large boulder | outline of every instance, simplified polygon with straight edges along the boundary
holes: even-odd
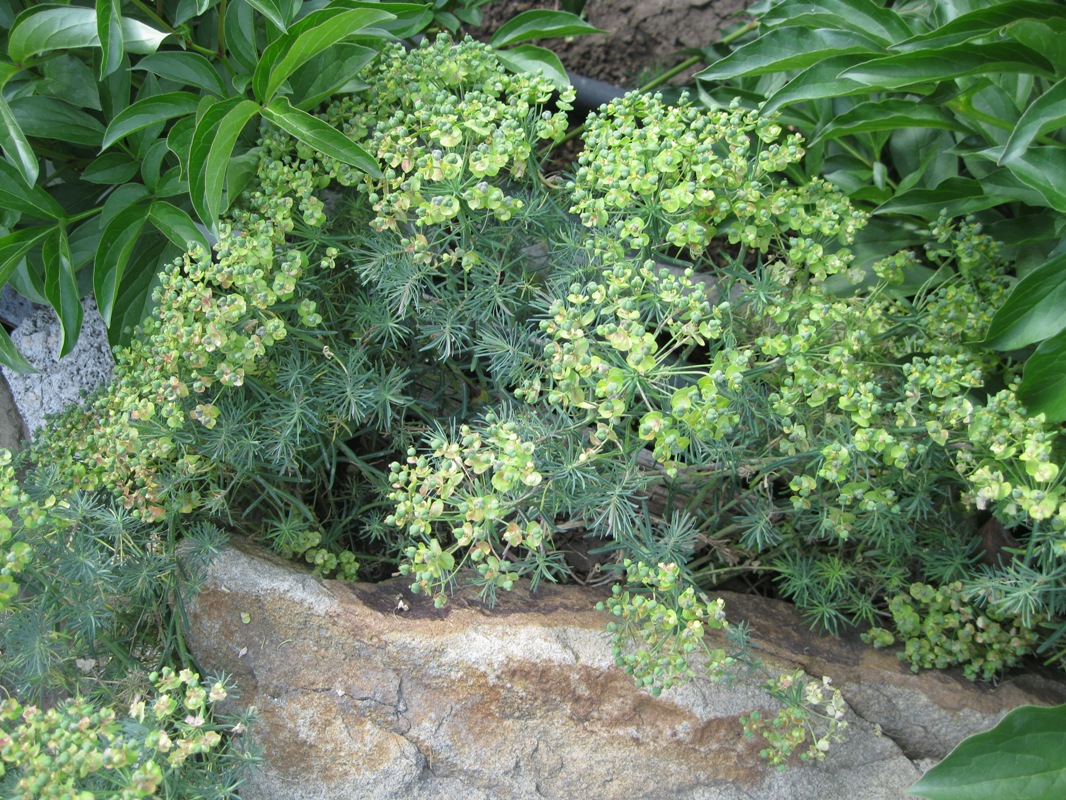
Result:
[[[603,592],[571,586],[503,594],[493,609],[462,593],[441,610],[408,592],[404,580],[371,585],[323,580],[253,546],[235,541],[213,561],[199,595],[187,600],[189,644],[204,669],[233,673],[241,691],[240,703],[257,707],[260,717],[253,734],[263,743],[268,762],[241,794],[247,800],[506,798],[649,798],[817,800],[899,798],[920,773],[911,757],[939,757],[965,734],[991,724],[1010,707],[1037,698],[1052,703],[1066,692],[1050,681],[1036,698],[1012,683],[991,691],[950,674],[914,675],[890,654],[867,650],[861,643],[815,637],[785,604],[725,594],[727,615],[750,623],[756,655],[771,669],[833,676],[849,703],[847,738],[824,762],[776,771],[758,758],[759,742],[745,739],[740,717],[756,709],[773,710],[774,704],[755,679],[716,683],[700,679],[653,698],[613,664],[604,627],[608,616],[593,609]]]

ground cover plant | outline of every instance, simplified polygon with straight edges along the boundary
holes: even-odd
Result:
[[[441,37],[413,49],[387,44],[359,76],[366,86],[308,114],[362,147],[377,166],[365,170],[262,116],[253,175],[218,217],[216,245],[194,241],[159,274],[155,307],[117,354],[116,378],[88,407],[65,414],[3,476],[13,525],[4,532],[2,660],[6,684],[27,706],[144,673],[137,664],[181,653],[181,598],[196,585],[195,565],[232,533],[256,538],[330,576],[373,578],[399,571],[437,605],[463,585],[490,599],[518,583],[569,580],[616,584],[608,600],[617,663],[654,692],[704,669],[721,676],[743,658],[743,625],[732,625],[712,589],[730,579],[789,598],[823,629],[877,625],[873,640],[899,635],[922,667],[946,651],[986,678],[1053,637],[1063,524],[1060,430],[1017,400],[1021,365],[973,340],[1011,293],[1006,253],[976,222],[939,216],[913,234],[914,248],[887,253],[866,267],[852,250],[870,217],[829,181],[803,176],[806,141],[774,118],[734,104],[716,110],[634,93],[603,108],[586,123],[585,148],[571,177],[542,174],[544,149],[565,133],[572,94],[548,74],[511,73],[493,47]],[[843,705],[833,688],[781,675],[769,687],[783,703],[779,716],[749,714],[748,732],[765,738],[767,758],[820,757],[843,730]],[[993,514],[1022,552],[985,571],[979,530]],[[952,644],[972,618],[1026,631],[1007,642]],[[28,775],[12,767],[5,789]]]

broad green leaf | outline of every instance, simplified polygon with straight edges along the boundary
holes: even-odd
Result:
[[[0,161],[0,207],[44,219],[59,220],[64,219],[66,215],[61,205],[40,186],[27,186],[21,173],[13,166],[5,161]]]
[[[195,243],[201,245],[207,252],[211,249],[207,239],[196,225],[190,215],[176,206],[164,201],[155,201],[150,205],[148,217],[158,230],[185,253],[189,248],[189,243]]]
[[[908,789],[907,793],[933,800],[1059,800],[1066,795],[1066,705],[1044,708],[1029,705],[1013,709],[991,730],[968,737]],[[1066,337],[1060,345],[1058,378],[1061,382],[1057,387],[1066,401]],[[1025,367],[1027,376],[1033,359]]]
[[[178,0],[177,8],[174,13],[173,24],[176,26],[192,18],[203,15],[211,8],[218,4],[219,0]]]
[[[140,173],[145,186],[153,193],[156,189],[160,181],[163,163],[170,150],[166,140],[157,140],[140,161]]]
[[[533,45],[520,45],[509,49],[496,51],[495,55],[502,64],[512,72],[519,74],[524,73],[540,74],[549,79],[558,89],[564,89],[568,87],[570,82],[565,69],[558,57],[551,50]]]
[[[856,134],[877,131],[891,131],[901,128],[933,128],[966,132],[966,128],[949,112],[938,107],[901,99],[890,98],[862,103],[834,118],[812,141],[828,140]]]
[[[117,187],[110,195],[105,202],[100,214],[100,225],[104,230],[116,216],[127,208],[138,203],[150,195],[145,186],[137,183],[128,183]]]
[[[1051,64],[1036,52],[1016,44],[995,43],[983,44],[968,43],[927,50],[886,56],[872,60],[844,71],[841,76],[866,84],[873,89],[887,90],[977,75],[997,75],[1001,73],[1032,73],[1050,76],[1054,74]]]
[[[349,164],[374,177],[380,177],[381,173],[375,160],[369,153],[341,132],[322,120],[303,111],[293,108],[286,98],[279,98],[261,110],[264,118],[302,142],[324,154],[344,163]]]
[[[231,203],[238,197],[256,175],[262,154],[260,147],[254,147],[238,156],[231,157],[227,166],[226,181],[226,193]]]
[[[6,101],[0,95],[0,145],[7,160],[17,168],[26,186],[31,187],[35,185],[39,172],[39,166],[33,149]]]
[[[259,57],[259,53],[256,41],[256,14],[246,0],[232,0],[227,8],[225,18],[225,29],[226,49],[232,59],[250,73],[255,70]]]
[[[254,95],[262,104],[270,101],[283,83],[299,67],[334,44],[374,23],[393,18],[390,13],[369,9],[354,9],[338,11],[328,8],[312,14],[302,20],[289,32],[267,47],[254,73],[252,83]]]
[[[398,38],[409,38],[425,30],[434,20],[433,12],[426,5],[413,3],[363,2],[356,0],[334,0],[329,7],[354,9],[367,8],[386,12],[395,17],[374,23],[354,38],[361,40],[367,36],[379,38],[383,36]]]
[[[1000,350],[1014,350],[1051,337],[1066,327],[1066,255],[1061,255],[1048,261],[1019,281],[1004,304],[997,310],[989,326],[984,343],[989,347]]]
[[[531,10],[519,14],[498,28],[489,42],[490,46],[497,48],[505,47],[530,40],[600,33],[607,32],[588,23],[577,15],[564,11],[540,10]]]
[[[1062,18],[1041,21],[1029,20],[1018,20],[1007,27],[1004,32],[1011,39],[1040,54],[1053,64],[1059,77],[1066,72],[1066,15]]]
[[[291,20],[287,14],[287,10],[288,4],[277,0],[245,0],[249,5],[261,13],[283,33],[285,33]]]
[[[80,269],[94,260],[102,234],[102,228],[100,222],[100,216],[96,214],[68,233],[68,239],[74,271],[77,275]],[[83,278],[79,273],[79,284]],[[86,290],[82,288],[82,295],[86,294]]]
[[[29,251],[42,243],[45,237],[53,234],[57,226],[53,224],[20,229],[15,231],[0,238],[0,285],[6,284],[12,274]]]
[[[220,97],[225,97],[227,93],[225,85],[219,73],[206,58],[197,53],[182,51],[168,51],[149,55],[139,60],[134,69],[148,71],[162,78],[197,87]]]
[[[99,85],[96,75],[84,61],[68,53],[62,53],[48,58],[43,66],[44,81],[35,85],[35,93],[58,97],[78,107],[96,110],[102,110]]]
[[[310,110],[328,98],[343,91],[345,87],[353,84],[353,79],[377,54],[377,50],[359,45],[347,43],[338,43],[328,50],[312,59],[300,68],[291,76],[289,81],[293,91],[293,98],[299,100],[295,107],[305,110]]]
[[[913,189],[896,195],[875,209],[875,214],[914,214],[931,220],[935,219],[942,209],[947,209],[950,216],[960,216],[991,208],[1002,203],[1002,198],[989,195],[978,180],[967,178],[952,178],[931,189]]]
[[[187,177],[188,173],[190,148],[197,121],[194,117],[188,116],[177,121],[168,133],[166,140],[167,148],[177,156],[181,169],[181,175]]]
[[[178,117],[189,115],[196,111],[200,98],[193,93],[178,91],[145,98],[137,101],[121,112],[112,120],[102,138],[101,148],[106,149],[125,136],[152,125]]]
[[[884,48],[875,38],[850,31],[819,30],[786,28],[768,32],[718,61],[696,75],[699,80],[726,80],[744,76],[754,76],[794,69],[805,69],[830,57],[852,54],[867,54],[871,58],[884,52]]]
[[[208,108],[198,122],[191,141],[189,153],[189,173],[190,195],[195,210],[209,230],[215,231],[225,185],[226,167],[238,137],[249,121],[259,113],[260,109],[257,104],[249,100],[234,99],[220,102]]]
[[[868,59],[866,54],[858,55],[852,54],[827,58],[809,67],[798,74],[784,86],[770,96],[762,106],[763,114],[770,114],[785,106],[798,102],[826,98],[837,98],[854,94],[870,93],[869,87],[859,82],[840,77],[841,72]]]
[[[984,37],[997,33],[999,29],[1023,19],[1042,19],[1066,16],[1066,9],[1056,4],[1034,0],[1013,0],[995,4],[986,8],[980,8],[961,15],[933,30],[913,36],[893,46],[894,50],[905,52],[961,43],[973,38]]]
[[[900,177],[896,193],[914,188],[934,188],[944,181],[959,176],[959,158],[949,151],[954,143],[954,137],[946,131],[927,128],[901,128],[891,133],[888,144],[891,161]]]
[[[93,271],[93,286],[98,309],[106,325],[110,327],[116,299],[126,266],[136,247],[149,213],[149,207],[145,205],[131,205],[119,212],[105,227],[97,250]]]
[[[102,79],[119,68],[122,62],[124,51],[121,8],[121,0],[96,0],[97,31],[102,51],[100,78]]]
[[[93,183],[105,185],[124,184],[133,178],[138,172],[140,168],[139,163],[125,153],[115,152],[113,153],[105,153],[86,166],[81,176],[83,180]]]
[[[1041,344],[1026,362],[1021,383],[1018,392],[1018,397],[1031,414],[1044,413],[1050,423],[1060,423],[1066,421],[1066,331],[1063,331]],[[1062,757],[1062,734],[1066,728],[1059,720],[1060,736],[1057,743],[1059,760],[1057,768],[1048,765],[1048,771],[1054,770],[1054,775],[1039,775],[1033,777],[1053,779],[1053,788],[1042,794],[1037,793],[1021,795],[1027,798],[1046,798],[1056,800],[1063,796],[1064,777],[1066,766]]]
[[[1048,131],[1066,126],[1066,78],[1057,83],[1033,102],[1021,115],[1005,146],[999,162],[1002,164],[1022,155],[1036,137]]]
[[[99,147],[104,131],[103,125],[93,116],[56,98],[44,96],[30,96],[11,100],[10,108],[26,136],[62,141],[92,147]]]
[[[60,321],[62,336],[59,357],[64,357],[72,351],[77,343],[82,324],[84,312],[81,302],[69,244],[64,226],[56,226],[51,234],[42,241],[42,257],[45,267],[45,292]]]
[[[112,120],[130,104],[131,90],[131,74],[128,56],[123,59],[122,67],[109,75],[98,84],[100,92],[100,105],[106,120]]]
[[[1066,175],[1066,149],[1054,147],[1030,147],[1024,154],[1016,157],[1005,164],[1006,168],[1023,183],[1040,193],[1048,205],[1060,212],[1066,213],[1066,185],[1061,176]],[[976,155],[998,162],[1002,154],[1002,148],[996,147],[982,151]]]
[[[18,351],[6,330],[0,326],[0,364],[17,373],[24,374],[35,374],[37,371]]]
[[[94,8],[44,5],[31,8],[18,16],[9,34],[7,54],[15,63],[22,63],[33,56],[49,51],[100,46],[97,24],[97,14]],[[136,20],[123,17],[120,24],[124,51],[140,54],[153,53],[168,34]]]
[[[107,332],[109,342],[113,347],[128,346],[133,338],[136,326],[142,322],[155,304],[152,294],[153,286],[158,283],[159,275],[163,267],[181,254],[179,250],[162,236],[146,235],[141,238],[135,251],[127,263],[121,286],[116,297],[110,325]]]
[[[769,28],[784,26],[797,26],[811,28],[840,28],[875,36],[887,44],[907,39],[913,32],[904,19],[894,12],[868,0],[813,0],[806,2],[784,2],[776,5],[759,17],[760,25]]]

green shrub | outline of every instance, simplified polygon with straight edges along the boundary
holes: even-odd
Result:
[[[828,631],[882,620],[884,599],[918,582],[984,592],[997,613],[1012,607],[1027,628],[1063,613],[1061,547],[1066,511],[1060,480],[1061,432],[1017,401],[1018,366],[972,341],[1009,293],[1002,250],[977,222],[941,218],[916,235],[922,246],[889,254],[872,265],[870,284],[851,250],[868,217],[825,180],[796,184],[787,176],[805,157],[802,138],[740,106],[711,111],[634,94],[608,105],[589,121],[585,151],[570,182],[542,174],[543,149],[562,136],[571,95],[545,76],[509,73],[490,47],[442,37],[411,50],[392,44],[365,72],[366,88],[321,110],[320,121],[363,143],[382,168],[378,177],[271,127],[261,128],[255,176],[221,219],[215,248],[192,247],[159,276],[158,307],[117,357],[116,378],[90,405],[56,420],[33,449],[31,461],[51,465],[57,506],[83,496],[129,513],[169,559],[181,528],[247,534],[314,565],[317,573],[374,578],[398,570],[439,606],[459,586],[472,586],[488,600],[520,581],[626,580],[609,599],[618,662],[653,691],[708,666],[716,676],[744,657],[739,624],[727,648],[718,638],[722,608],[705,593],[732,576],[766,582]],[[840,728],[838,696],[819,684],[776,680],[782,715],[748,727],[767,738],[771,754],[820,753]],[[978,568],[977,511],[995,513],[1025,545],[1011,581]],[[9,542],[12,581],[24,581],[29,568],[15,545],[32,537],[25,522]],[[592,551],[594,566],[580,565],[573,550]],[[916,273],[928,277],[917,289],[904,282]]]
[[[898,639],[904,646],[898,658],[908,662],[913,670],[949,667],[962,664],[964,675],[972,680],[992,680],[1031,652],[1036,635],[1031,624],[1027,627],[1019,616],[1009,620],[991,611],[983,612],[966,601],[961,581],[937,588],[919,583],[912,584],[908,592],[895,595],[889,602],[894,631],[876,627],[863,634],[863,639],[877,647],[892,646]]]

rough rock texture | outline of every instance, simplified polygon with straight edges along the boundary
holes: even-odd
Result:
[[[642,692],[611,662],[604,627],[607,616],[591,610],[600,593],[576,587],[545,587],[535,595],[522,591],[506,594],[492,610],[470,597],[458,596],[443,611],[408,593],[402,580],[373,585],[320,580],[248,544],[234,542],[212,564],[202,594],[189,602],[189,641],[203,668],[235,674],[244,702],[262,713],[257,730],[270,761],[241,795],[248,800],[386,798],[558,798],[576,795],[602,800],[640,798],[827,800],[899,798],[920,773],[909,758],[939,757],[970,732],[990,726],[1005,710],[1025,702],[1058,702],[1066,695],[1060,682],[1029,686],[1010,682],[993,691],[945,673],[914,675],[890,653],[870,651],[859,643],[813,637],[787,605],[757,598],[724,594],[728,616],[749,621],[759,657],[771,668],[831,675],[853,709],[846,743],[837,747],[825,763],[776,772],[758,760],[758,743],[743,739],[740,715],[773,705],[754,680],[726,685],[697,681],[654,698]]]
[[[736,22],[749,3],[742,0],[589,0],[582,15],[589,22],[609,33],[605,34],[546,40],[544,44],[557,53],[568,70],[626,88],[636,88],[658,70],[670,67],[685,59],[683,49],[703,47],[718,40],[720,29]],[[556,0],[497,0],[484,8],[484,23],[478,34],[486,38],[499,26],[520,12],[536,8],[556,9]]]
[[[114,362],[107,340],[106,329],[93,300],[87,297],[82,302],[84,310],[84,321],[77,345],[73,351],[62,359],[57,358],[62,342],[62,331],[55,313],[48,307],[33,307],[11,334],[13,343],[29,362],[38,370],[38,374],[22,375],[4,368],[3,373],[7,380],[15,403],[30,434],[43,425],[46,416],[57,413],[82,400],[84,396],[109,380]]]

